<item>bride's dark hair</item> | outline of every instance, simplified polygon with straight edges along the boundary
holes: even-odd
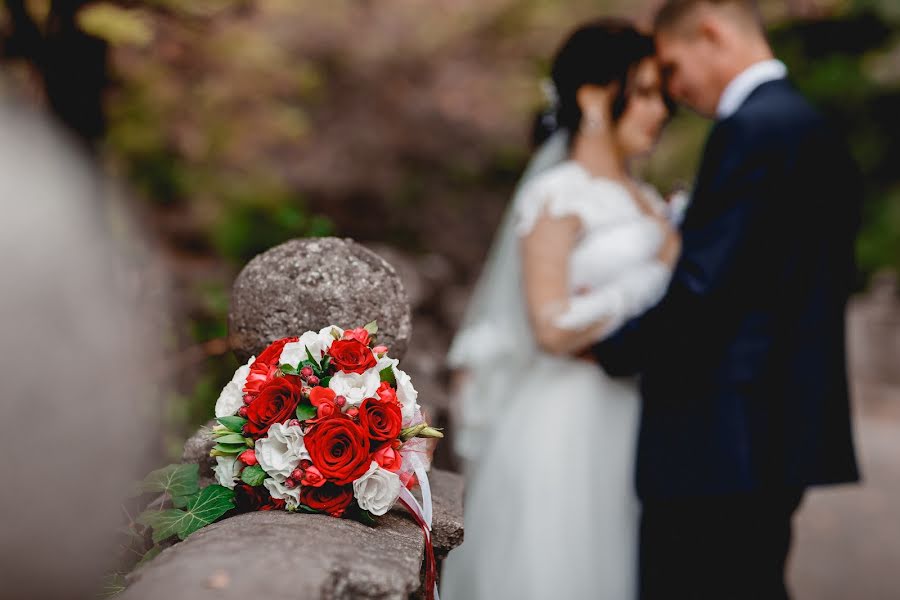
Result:
[[[540,122],[535,137],[539,143],[557,129],[564,128],[571,132],[577,132],[580,126],[582,115],[576,96],[579,88],[587,84],[602,86],[616,85],[610,112],[614,123],[620,118],[627,107],[630,91],[628,82],[636,66],[644,59],[655,55],[655,46],[653,38],[640,32],[627,20],[607,18],[594,21],[581,26],[572,33],[556,54],[552,66],[551,77],[555,88],[556,102]]]

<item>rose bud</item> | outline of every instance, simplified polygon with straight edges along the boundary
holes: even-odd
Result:
[[[309,377],[313,376],[313,371],[311,367],[307,366],[304,366],[300,371],[300,375],[305,379],[309,378]]]
[[[346,403],[346,399],[343,395],[339,395],[334,398],[334,403],[339,407],[343,407]]]
[[[292,472],[290,476],[291,479],[296,480],[300,480],[304,477],[304,472],[302,468],[297,468],[292,471]]]
[[[254,449],[248,449],[240,454],[238,457],[239,461],[248,466],[252,466],[258,464],[258,461],[256,457]]]
[[[238,416],[243,417],[241,418],[246,418],[248,411],[248,410],[247,406],[243,406],[239,408],[238,412]]]
[[[307,379],[308,384],[311,386],[317,386],[320,382],[319,378],[314,375],[310,375]]]
[[[305,486],[320,487],[326,482],[326,480],[318,469],[314,467],[310,467],[304,474],[301,480],[301,484]]]
[[[375,347],[372,351],[376,354],[386,354],[389,350],[387,346],[380,345]]]
[[[354,419],[358,417],[359,413],[359,409],[356,407],[352,407],[347,410],[345,414],[349,416]]]
[[[289,478],[284,481],[284,486],[289,489],[293,489],[297,486],[297,482],[293,479]]]
[[[294,427],[292,426],[300,427],[301,425],[301,421],[297,419],[289,419],[291,420],[287,421],[285,425],[289,427]]]

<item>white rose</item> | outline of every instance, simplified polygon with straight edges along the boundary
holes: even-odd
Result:
[[[250,358],[246,365],[243,365],[236,370],[231,381],[224,387],[215,405],[215,414],[216,418],[235,415],[243,404],[243,389],[246,384],[247,378],[249,374],[250,367],[255,360],[255,356]]]
[[[216,459],[217,464],[213,469],[217,480],[219,484],[230,489],[234,488],[236,479],[237,479],[243,466],[238,460],[236,455],[230,456],[217,456]]]
[[[344,396],[347,401],[347,406],[358,406],[365,398],[374,397],[380,384],[380,378],[377,368],[373,368],[366,371],[361,374],[338,372],[330,380],[329,387],[338,395]]]
[[[301,460],[311,458],[306,449],[301,428],[296,426],[287,426],[276,422],[269,429],[267,437],[258,441],[255,446],[255,452],[258,462],[265,472],[280,483],[287,479]]]
[[[287,488],[283,483],[271,478],[266,478],[263,483],[273,498],[285,500],[287,509],[295,509],[300,503],[300,497],[301,487],[299,484],[295,487],[291,489]]]
[[[416,415],[420,414],[420,408],[417,403],[418,391],[413,387],[410,376],[395,366],[393,370],[395,376],[397,388],[397,395],[402,407],[401,413],[404,427],[408,427],[415,420]]]
[[[383,515],[393,506],[400,494],[402,485],[399,476],[395,473],[382,469],[374,460],[365,474],[353,482],[354,494],[360,507],[377,516]]]
[[[338,335],[343,335],[343,330],[333,326],[329,326],[317,332],[309,331],[305,332],[296,342],[289,343],[284,346],[279,359],[279,364],[288,364],[295,367],[301,362],[308,359],[306,350],[308,347],[310,353],[316,362],[320,362],[330,348],[332,343],[335,339],[331,333],[332,328],[338,331]]]

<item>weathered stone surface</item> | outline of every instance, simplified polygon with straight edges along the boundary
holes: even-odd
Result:
[[[229,322],[233,349],[240,360],[245,361],[253,354],[257,354],[273,340],[309,330],[318,330],[330,324],[348,327],[361,325],[377,319],[379,327],[378,341],[390,347],[392,357],[401,358],[406,350],[411,333],[411,315],[406,293],[399,277],[391,265],[374,253],[349,239],[327,238],[293,240],[273,248],[250,261],[235,280]]]
[[[420,575],[424,546],[423,533],[408,516],[396,511],[385,516],[376,527],[368,527],[353,521],[323,516],[272,511],[240,515],[209,526],[195,533],[185,541],[165,550],[149,564],[132,574],[130,587],[121,595],[122,600],[164,599],[169,600],[222,600],[256,598],[311,600],[364,599],[405,600],[420,587]]]

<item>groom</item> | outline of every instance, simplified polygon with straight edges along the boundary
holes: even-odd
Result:
[[[641,374],[643,404],[636,477],[643,508],[641,526],[641,599],[762,600],[788,598],[783,572],[790,545],[792,516],[808,486],[855,481],[858,477],[852,442],[845,361],[844,310],[854,277],[854,242],[859,222],[861,188],[858,173],[845,145],[786,79],[786,67],[772,56],[755,4],[749,0],[668,0],[656,18],[656,41],[671,96],[714,121],[683,226],[683,253],[663,302],[592,350],[611,375]]]

